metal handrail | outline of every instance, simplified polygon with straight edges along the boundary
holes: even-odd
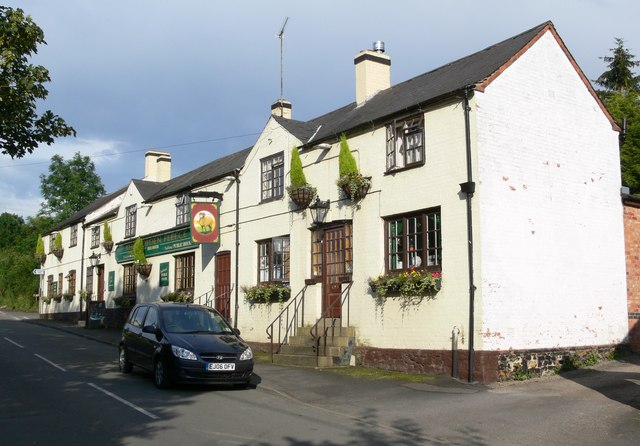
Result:
[[[339,301],[343,312],[346,304],[347,323],[346,327],[350,326],[350,290],[354,281],[350,281],[345,289],[341,293],[341,298],[332,302],[321,317],[311,329],[310,332],[317,360],[320,355],[320,345],[321,339],[324,339],[324,351],[326,352],[328,334],[330,328],[332,341],[336,334],[336,323],[337,319],[340,319],[339,333],[338,335],[342,335],[343,321],[344,318],[328,318],[324,315],[330,314],[335,307],[337,302]],[[322,335],[318,334],[321,322],[323,325]],[[331,324],[327,327],[327,319],[331,319]]]
[[[309,285],[305,285],[300,292],[297,293],[282,310],[270,325],[266,329],[267,336],[270,341],[270,348],[271,362],[273,362],[273,357],[274,353],[279,353],[282,345],[286,343],[290,336],[295,336],[298,327],[304,325],[304,307],[306,290]],[[278,329],[277,338],[277,347],[274,352],[274,326],[277,324]]]
[[[214,287],[211,288],[211,290],[197,297],[193,297],[191,300],[191,303],[195,303],[196,299],[201,306],[202,304],[203,297],[205,301],[204,305],[206,306],[215,307],[215,300],[227,294],[230,295],[234,288],[235,284],[231,284],[231,286],[229,290],[220,294],[216,296],[212,295],[215,291]],[[213,301],[213,305],[209,305],[212,303]]]

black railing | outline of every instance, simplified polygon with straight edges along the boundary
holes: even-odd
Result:
[[[286,343],[290,336],[295,336],[298,327],[304,326],[304,313],[305,296],[307,285],[305,285],[303,289],[294,296],[296,297],[291,298],[287,304],[273,322],[267,327],[266,332],[267,336],[270,341],[270,350],[271,360],[273,363],[273,355],[279,353],[282,345]],[[276,342],[274,330],[277,326],[277,340]],[[277,345],[274,351],[274,344],[278,344]]]
[[[321,317],[311,329],[310,333],[312,338],[314,349],[316,354],[316,358],[320,357],[321,344],[323,344],[322,352],[326,352],[327,340],[330,337],[332,341],[335,336],[342,336],[342,327],[350,327],[350,290],[353,284],[351,280],[346,288],[342,290],[340,298],[333,301],[329,307],[325,309]],[[341,313],[341,317],[326,317],[327,314],[332,314],[336,308],[338,303],[340,303]],[[344,319],[345,307],[346,309],[346,325],[343,324]]]

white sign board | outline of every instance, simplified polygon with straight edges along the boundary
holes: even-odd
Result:
[[[34,269],[32,272],[33,275],[43,275],[45,274],[45,270],[43,269]]]

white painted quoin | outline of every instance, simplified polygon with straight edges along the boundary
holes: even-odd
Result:
[[[284,306],[278,303],[254,305],[246,301],[243,288],[254,286],[264,279],[259,246],[270,240],[285,239],[288,247],[282,258],[288,276],[280,279],[290,287],[292,297],[304,291],[307,322],[312,324],[323,315],[325,284],[314,275],[314,237],[339,229],[349,236],[339,241],[352,247],[341,265],[342,290],[349,286],[349,325],[355,329],[355,355],[363,364],[410,370],[449,372],[452,367],[452,333],[458,331],[457,346],[463,356],[460,369],[476,354],[476,365],[467,378],[490,381],[498,377],[498,356],[505,352],[559,352],[579,348],[612,347],[627,341],[626,284],[618,144],[618,129],[552,26],[549,22],[472,55],[399,84],[389,86],[391,58],[379,51],[363,51],[355,55],[357,101],[309,121],[296,121],[290,102],[279,99],[253,147],[170,180],[170,156],[154,152],[146,158],[145,181],[132,180],[117,205],[94,224],[108,219],[116,246],[131,244],[134,238],[125,236],[126,208],[137,206],[137,235],[147,239],[176,231],[176,202],[184,193],[217,192],[224,197],[220,203],[220,246],[216,252],[209,245],[184,245],[186,249],[150,257],[153,269],[148,279],[137,277],[136,301],[153,301],[176,289],[176,260],[179,255],[194,254],[193,293],[197,302],[212,303],[221,258],[230,259],[228,275],[231,285],[229,316],[247,341],[260,345],[269,344],[266,330]],[[406,304],[400,299],[387,298],[382,306],[369,286],[369,279],[388,272],[388,222],[392,219],[437,211],[440,219],[441,262],[431,270],[443,272],[442,289],[432,298]],[[283,188],[290,184],[289,169],[292,148],[298,147],[307,181],[317,188],[318,198],[331,202],[323,225],[315,228],[309,209],[298,209]],[[408,122],[421,128],[423,160],[405,168],[390,168],[387,164],[389,128]],[[344,133],[362,175],[370,176],[372,185],[364,199],[354,203],[337,187],[339,140]],[[113,253],[100,256],[106,274],[113,271],[116,286],[104,294],[107,308],[115,308],[114,299],[122,294],[125,263]],[[264,169],[271,161],[280,164],[282,184],[274,196],[264,196],[264,186],[271,179]],[[159,264],[169,264],[169,284],[159,286]],[[45,277],[65,269],[48,258]],[[471,302],[469,228],[472,236],[473,306]],[[469,195],[461,190],[461,183],[474,182],[475,192]],[[50,306],[40,310],[50,316],[65,310]],[[153,159],[160,169],[153,172]]]

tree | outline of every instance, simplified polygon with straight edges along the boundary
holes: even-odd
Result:
[[[609,50],[614,54],[600,58],[608,64],[609,69],[600,75],[595,83],[605,88],[606,92],[623,93],[631,91],[638,91],[640,88],[640,77],[633,74],[633,68],[640,65],[640,62],[634,60],[635,56],[630,53],[624,46],[624,40],[621,38],[615,38],[616,43],[616,47]]]
[[[600,58],[608,63],[608,70],[601,74],[595,83],[605,88],[597,92],[613,117],[623,129],[621,136],[620,152],[622,183],[630,189],[631,193],[640,193],[640,76],[635,75],[634,68],[640,65],[633,55],[624,46],[624,39],[616,38],[616,47],[611,49],[613,55]]]
[[[39,116],[37,112],[37,101],[46,99],[48,91],[43,84],[50,81],[49,72],[44,66],[28,64],[28,58],[37,52],[38,44],[46,44],[43,32],[23,10],[0,6],[0,146],[3,153],[19,159],[28,153],[32,153],[39,144],[51,145],[56,137],[75,136],[76,132],[61,118],[48,110]]]
[[[77,151],[70,161],[65,161],[61,155],[54,155],[51,159],[51,163],[49,167],[49,175],[40,175],[41,184],[40,189],[45,200],[38,215],[51,217],[57,222],[64,220],[105,194],[105,190],[101,179],[95,171],[95,166],[88,156],[82,156]]]

